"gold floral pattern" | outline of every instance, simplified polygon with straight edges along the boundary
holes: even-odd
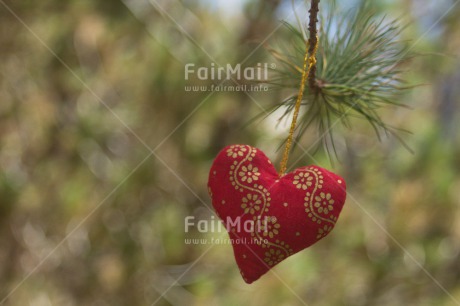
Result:
[[[322,191],[324,180],[322,172],[316,168],[311,169],[307,170],[314,179],[314,183],[312,186],[311,191],[306,192],[305,200],[304,204],[307,215],[309,219],[318,224],[327,223],[323,226],[328,226],[332,229],[338,219],[332,214],[331,214],[334,209],[334,204],[335,202],[331,194],[326,192]],[[323,236],[327,235],[327,231]],[[324,227],[322,229],[324,233]]]
[[[230,157],[235,158],[244,156],[244,154],[247,150],[246,147],[238,145],[233,145],[225,152],[227,152],[227,156]]]
[[[244,182],[251,183],[258,180],[260,175],[258,168],[252,166],[254,165],[250,164],[247,166],[243,166],[241,167],[241,171],[237,174],[241,177],[241,181]]]
[[[266,220],[262,220],[260,230],[261,230],[264,237],[268,237],[273,238],[274,236],[279,234],[280,225],[277,221],[277,217],[268,217],[264,219]]]
[[[318,231],[316,238],[319,239],[320,239],[326,236],[332,229],[332,225],[327,225],[327,224],[322,227],[324,228],[319,228]]]
[[[261,248],[278,250],[278,253],[283,254],[283,258],[287,257],[292,251],[288,245],[284,246],[284,242],[267,241],[267,239],[271,239],[279,234],[280,225],[276,219],[269,219],[264,225],[263,214],[269,212],[271,199],[270,192],[262,185],[258,184],[260,173],[258,167],[254,166],[252,162],[256,156],[257,149],[246,146],[240,146],[245,148],[242,160],[238,160],[238,152],[243,151],[230,148],[227,151],[228,156],[232,156],[236,152],[237,159],[231,164],[229,173],[231,185],[241,192],[245,190],[252,191],[242,198],[240,207],[242,208],[244,213],[251,214],[256,226],[251,229],[251,236],[265,242],[260,244]]]
[[[296,188],[305,190],[313,184],[313,176],[312,176],[307,172],[301,172],[294,176],[294,179],[293,184],[296,185]]]
[[[247,194],[242,200],[241,208],[244,209],[244,213],[248,213],[253,214],[261,209],[260,207],[262,203],[261,199],[260,198],[257,194]]]
[[[285,258],[285,254],[279,249],[270,248],[266,253],[265,251],[265,255],[264,262],[268,264],[266,265],[273,266],[281,261]]]
[[[331,194],[322,192],[319,195],[315,196],[315,201],[314,205],[319,213],[327,214],[333,210],[334,199],[332,199]]]
[[[286,243],[283,241],[281,241],[277,239],[277,240],[274,242],[278,245],[287,249],[288,251],[288,256],[292,255],[294,252],[292,248]]]

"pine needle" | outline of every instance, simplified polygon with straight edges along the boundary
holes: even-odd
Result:
[[[403,86],[404,82],[399,77],[402,72],[400,66],[412,57],[407,42],[401,41],[401,26],[397,20],[387,20],[387,18],[379,18],[363,0],[358,9],[341,14],[334,8],[322,18],[323,22],[319,35],[320,44],[317,56],[316,79],[313,90],[311,86],[306,87],[302,104],[303,114],[299,119],[296,131],[296,143],[303,136],[309,127],[315,126],[326,152],[330,155],[331,150],[337,155],[332,133],[338,123],[351,129],[351,118],[360,118],[367,121],[380,139],[382,134],[395,136],[398,130],[384,122],[377,112],[382,108],[388,106],[405,106],[396,101],[396,97],[412,86]],[[301,70],[305,47],[308,42],[305,38],[302,31],[285,22],[284,26],[289,30],[278,48],[268,48],[268,50],[279,63],[270,84],[275,88],[297,88],[301,78]],[[294,95],[270,108],[269,113],[281,108],[285,110],[280,120],[292,113],[297,96]],[[402,141],[398,135],[397,139]]]

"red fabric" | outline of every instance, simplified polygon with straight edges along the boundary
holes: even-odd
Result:
[[[236,260],[243,278],[248,283],[254,282],[274,266],[286,258],[310,246],[328,234],[336,223],[346,198],[345,181],[339,176],[317,166],[302,167],[280,178],[273,165],[262,151],[247,145],[233,145],[225,148],[218,154],[210,170],[208,187],[214,208],[229,232]]]

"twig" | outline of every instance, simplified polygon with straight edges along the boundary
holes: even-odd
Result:
[[[320,0],[311,0],[311,6],[309,12],[310,16],[309,17],[309,55],[312,56],[315,50],[315,46],[317,46],[317,42],[318,38],[317,33],[317,27],[319,8],[319,4]],[[316,82],[316,63],[314,63],[311,68],[309,75],[309,86],[312,92],[316,92],[318,88]]]

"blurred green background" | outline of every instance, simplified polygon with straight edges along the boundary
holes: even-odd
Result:
[[[346,177],[349,194],[342,215],[334,231],[316,245],[284,261],[274,269],[279,277],[269,273],[252,285],[245,284],[239,274],[230,245],[185,245],[184,238],[227,237],[223,234],[184,233],[184,218],[211,219],[206,185],[208,171],[214,157],[225,144],[244,143],[259,147],[277,164],[280,158],[279,143],[287,136],[288,124],[276,126],[277,116],[247,125],[251,118],[285,97],[287,93],[185,92],[184,86],[204,82],[184,79],[184,64],[209,67],[211,63],[252,65],[274,61],[260,44],[271,42],[281,35],[280,20],[295,21],[290,0],[187,1],[165,0],[67,0],[0,0],[0,305],[354,305],[459,305],[460,297],[460,149],[459,109],[460,93],[460,7],[455,0],[371,1],[377,11],[409,24],[403,35],[421,55],[405,67],[408,84],[423,84],[400,98],[413,109],[387,109],[381,113],[388,123],[412,131],[402,135],[415,153],[411,154],[394,137],[378,141],[369,126],[360,123],[351,132],[337,126],[336,135],[340,162],[332,165],[321,150],[310,156],[297,149],[290,157],[291,168],[316,163]],[[302,146],[309,149],[318,138],[313,132],[303,139]],[[305,19],[307,2],[295,1],[300,19]],[[356,5],[356,1],[340,1],[344,10]]]

